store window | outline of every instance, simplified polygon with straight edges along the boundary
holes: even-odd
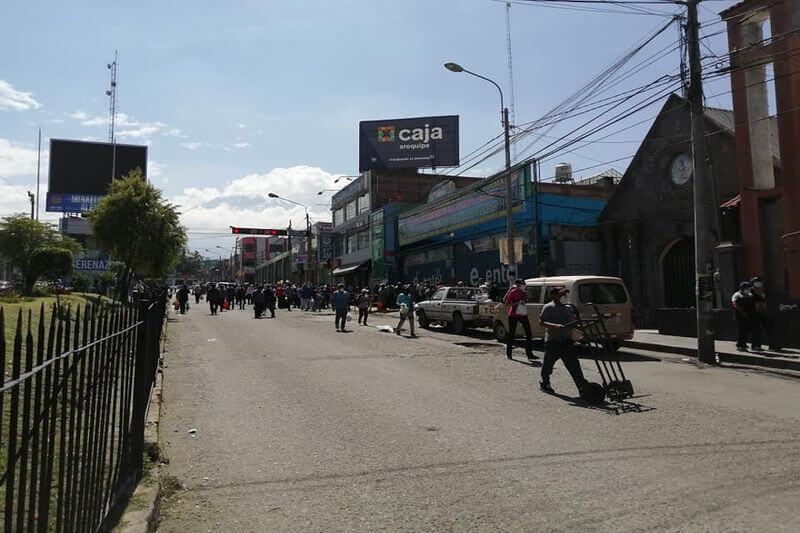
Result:
[[[370,211],[369,198],[369,193],[367,193],[358,198],[358,207],[357,205],[359,215]]]
[[[370,240],[369,231],[363,231],[358,233],[358,250],[362,250],[370,247]]]
[[[357,200],[354,200],[347,204],[346,209],[346,220],[349,220],[355,217],[357,213]]]

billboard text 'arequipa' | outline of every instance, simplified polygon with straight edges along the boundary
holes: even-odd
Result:
[[[459,166],[459,117],[454,115],[370,121],[362,121],[359,125],[360,160],[359,171],[386,169]]]

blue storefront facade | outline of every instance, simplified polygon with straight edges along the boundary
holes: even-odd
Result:
[[[461,281],[468,285],[476,285],[483,280],[505,285],[514,274],[501,260],[500,247],[506,235],[504,175],[497,175],[449,196],[400,214],[397,219],[397,248],[399,279],[434,284],[450,284]],[[512,168],[512,182],[516,249],[518,254],[516,269],[519,277],[527,278],[541,275],[599,273],[602,267],[602,251],[596,220],[614,189],[602,186],[581,186],[572,184],[538,183],[533,180],[535,169],[530,161]]]

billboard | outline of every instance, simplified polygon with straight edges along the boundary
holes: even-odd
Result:
[[[370,170],[406,168],[459,166],[459,116],[435,116],[427,117],[370,121],[362,121],[359,125],[359,172]]]
[[[318,255],[317,260],[320,263],[332,260],[334,251],[333,232],[333,224],[326,222],[318,222],[318,240],[317,251]]]
[[[466,227],[501,218],[506,215],[505,194],[505,178],[502,173],[493,178],[489,178],[482,183],[465,189],[460,194],[433,206],[423,206],[399,218],[397,226],[399,245],[403,246],[435,236],[453,232]],[[511,177],[513,201],[530,199],[531,164],[525,163],[512,169]],[[515,213],[525,209],[524,201],[518,203],[514,208]]]
[[[112,179],[112,167],[115,178],[121,178],[136,168],[140,168],[145,179],[147,170],[147,146],[92,142],[57,139],[50,139],[49,181],[46,210],[58,212],[84,212],[90,210],[107,191]]]

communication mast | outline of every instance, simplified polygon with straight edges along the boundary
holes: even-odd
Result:
[[[510,98],[510,123],[513,127],[515,123],[515,96],[513,70],[512,50],[511,29],[511,21],[510,16],[511,6],[511,2],[506,2],[506,26],[507,48],[508,74],[509,78]],[[516,144],[512,144],[512,148],[513,158],[516,159]]]
[[[115,53],[114,61],[107,64],[107,67],[110,71],[110,85],[106,93],[109,98],[109,118],[108,141],[113,144],[115,141],[115,127],[116,105],[117,68],[117,62],[118,54],[116,50]]]

